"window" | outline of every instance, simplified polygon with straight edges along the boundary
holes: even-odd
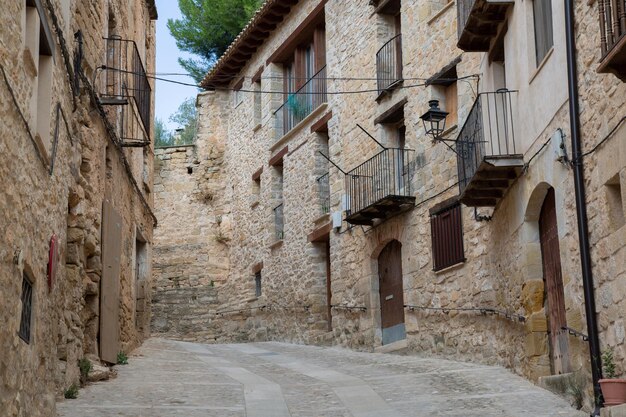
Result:
[[[377,77],[377,83],[379,96],[396,87],[402,79],[402,52],[401,19],[401,4],[400,0],[383,1],[378,2],[376,12],[379,17],[379,41],[381,46],[376,55]]]
[[[260,270],[255,273],[255,296],[259,298],[262,294],[262,275],[261,270]]]
[[[610,227],[614,231],[619,229],[626,223],[626,219],[624,215],[624,203],[619,174],[617,174],[606,183],[606,192]]]
[[[457,79],[458,77],[456,67],[458,60],[455,60],[436,75],[427,81],[427,84],[432,85],[433,88],[432,93],[433,99],[436,99],[440,101],[440,107],[445,111],[449,113],[446,119],[446,127],[452,127],[458,124],[458,96]]]
[[[551,0],[533,0],[534,31],[535,35],[536,63],[538,66],[543,60],[553,45],[553,36],[552,15]]]
[[[20,327],[18,336],[28,344],[31,342],[31,327],[32,305],[32,284],[26,273],[23,276],[22,288],[21,303],[22,304]]]
[[[261,101],[262,97],[261,88],[261,80],[254,82],[254,125],[257,126],[261,124],[262,118],[262,105]]]
[[[31,115],[30,122],[31,128],[35,133],[35,137],[43,154],[49,155],[51,150],[51,137],[50,133],[52,97],[53,58],[55,47],[48,23],[45,10],[38,0],[27,0],[25,11],[25,35],[24,35],[26,55],[30,57],[35,80],[31,97],[30,110]]]
[[[235,108],[239,106],[243,101],[243,92],[241,91],[243,86],[244,78],[241,78],[233,87],[233,105]]]
[[[433,270],[438,271],[465,261],[464,255],[463,238],[461,204],[455,201],[451,203],[445,202],[431,210],[431,230],[432,242],[433,264]]]

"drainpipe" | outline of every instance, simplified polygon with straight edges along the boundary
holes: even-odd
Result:
[[[603,401],[598,380],[602,378],[600,350],[595,302],[593,276],[591,262],[586,201],[585,195],[580,126],[576,58],[575,34],[574,29],[575,23],[574,0],[565,0],[565,14],[568,84],[570,121],[575,193],[579,243],[580,250],[587,330],[589,338],[591,366],[594,392],[595,408],[592,416],[597,416]]]

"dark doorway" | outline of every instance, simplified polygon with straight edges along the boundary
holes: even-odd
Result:
[[[540,235],[545,294],[544,300],[548,324],[548,336],[550,348],[551,370],[553,374],[570,373],[568,338],[568,332],[562,329],[566,324],[566,319],[559,242],[554,189],[550,188],[546,196],[542,207],[539,221]]]
[[[403,295],[402,272],[401,243],[396,240],[392,241],[383,249],[378,258],[379,283],[381,312],[381,321],[383,345],[405,339],[406,335],[404,321],[404,308]]]

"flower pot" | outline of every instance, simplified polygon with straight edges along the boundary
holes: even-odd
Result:
[[[599,381],[604,399],[604,404],[607,406],[612,406],[621,404],[626,403],[626,380],[620,379],[600,379]]]

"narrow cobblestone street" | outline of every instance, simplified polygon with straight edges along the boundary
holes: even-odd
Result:
[[[449,361],[388,354],[361,353],[335,348],[326,348],[274,343],[207,345],[151,339],[129,359],[129,365],[117,367],[117,379],[92,385],[80,391],[78,400],[64,400],[58,407],[60,417],[106,417],[110,416],[155,417],[245,416],[250,417],[375,417],[444,416],[472,417],[563,416],[574,417],[586,415],[574,410],[562,399],[501,368]]]

